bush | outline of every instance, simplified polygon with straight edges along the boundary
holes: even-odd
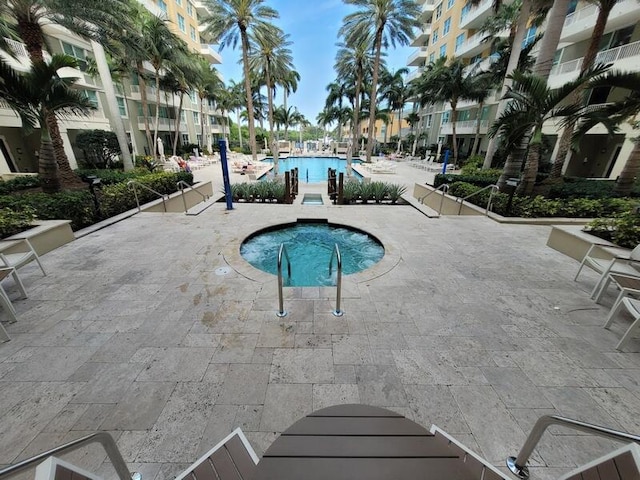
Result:
[[[0,208],[0,238],[5,238],[30,228],[35,218],[34,210],[29,206],[25,206],[22,210],[16,210],[8,208]]]
[[[552,185],[548,197],[551,198],[574,198],[578,197],[589,198],[605,198],[614,196],[613,191],[615,184],[615,180],[593,180],[582,178],[565,177],[561,183]],[[632,192],[631,197],[640,197],[640,186],[636,185]]]
[[[102,185],[110,185],[127,181],[150,174],[148,170],[143,168],[139,168],[131,171],[126,172],[122,170],[108,169],[79,169],[74,172],[82,178],[89,176],[94,176],[100,178]]]
[[[32,188],[36,188],[40,187],[40,181],[38,175],[30,175],[28,176],[23,176],[17,177],[13,179],[5,181],[0,180],[0,195],[8,194],[10,193],[28,189]]]
[[[498,181],[501,172],[494,170],[479,170],[470,175],[446,174],[436,174],[434,181],[434,187],[438,187],[443,184],[452,184],[458,182],[462,182],[474,185],[478,187],[485,187],[494,184]],[[480,173],[485,172],[487,173]]]
[[[87,131],[81,131],[76,137],[76,147],[84,151],[85,155],[85,160],[96,168],[107,168],[111,166],[114,161],[118,161],[118,156],[121,152],[117,137],[114,132],[101,130],[89,130]]]
[[[266,202],[271,202],[275,201],[283,204],[285,196],[285,186],[282,182],[274,180],[268,180],[254,183],[241,183],[231,185],[231,189],[233,201],[238,201],[243,200],[247,202],[253,202],[257,201]]]
[[[30,208],[36,214],[37,218],[42,220],[65,219],[71,220],[71,227],[75,230],[91,225],[97,221],[92,197],[88,190],[81,190],[79,191],[66,191],[53,194],[37,193],[29,193],[22,195],[8,195],[0,196],[0,208],[6,208],[16,211],[23,211]]]
[[[633,209],[619,214],[613,218],[600,218],[593,221],[586,226],[584,230],[589,233],[613,242],[622,247],[634,249],[640,242],[640,216]]]

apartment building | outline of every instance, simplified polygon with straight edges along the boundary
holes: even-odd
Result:
[[[408,65],[418,67],[407,76],[409,81],[419,77],[425,65],[444,55],[462,58],[470,65],[476,65],[483,70],[489,69],[493,59],[490,44],[482,41],[484,35],[478,32],[486,19],[493,14],[491,0],[484,0],[474,7],[464,0],[418,0],[422,5],[421,18],[423,28],[410,44],[418,49],[408,59]],[[608,137],[603,127],[595,127],[583,140],[580,149],[565,166],[565,174],[576,176],[614,178],[619,174],[633,147],[631,139],[635,136],[629,125],[622,125],[620,133],[612,138]],[[635,0],[620,0],[610,14],[597,61],[612,64],[612,69],[627,71],[640,70],[640,4]],[[577,77],[583,56],[586,52],[598,13],[597,6],[584,1],[577,1],[572,3],[567,15],[549,81],[550,86],[558,86]],[[481,151],[485,150],[488,143],[487,131],[495,116],[499,99],[496,92],[492,92],[482,108],[474,102],[462,102],[458,104],[458,120],[455,125],[461,154],[468,153],[472,146],[478,120],[480,119]],[[431,104],[422,110],[420,130],[428,133],[427,144],[441,143],[451,144],[452,126],[450,122],[450,106],[441,104]],[[596,104],[614,101],[618,93],[607,90],[592,92],[589,103]],[[549,123],[544,130],[549,145],[557,149],[558,124]],[[538,32],[533,26],[526,31],[524,43],[531,42]],[[508,30],[499,35],[508,36]]]
[[[84,153],[75,147],[75,139],[82,130],[113,130],[115,121],[122,122],[133,154],[148,154],[152,152],[147,143],[139,82],[136,76],[127,77],[120,83],[115,83],[118,112],[109,112],[103,86],[99,76],[92,76],[87,71],[87,60],[95,56],[91,43],[54,24],[48,24],[43,27],[48,45],[53,53],[63,53],[76,57],[80,66],[76,69],[64,69],[58,72],[61,77],[78,77],[77,87],[97,107],[87,116],[75,116],[58,120],[66,152],[73,169],[84,157]],[[201,116],[199,101],[195,92],[185,96],[181,118],[176,118],[180,99],[177,95],[161,92],[159,105],[156,104],[155,86],[147,85],[147,98],[149,105],[147,116],[152,131],[154,131],[156,108],[159,114],[158,132],[169,152],[176,124],[179,123],[180,144],[197,143],[203,147],[210,146],[222,133],[221,115],[210,102],[205,105]],[[0,101],[0,174],[38,172],[39,131],[25,135],[20,120],[5,102]],[[138,0],[153,14],[168,18],[175,33],[185,41],[193,51],[201,54],[212,64],[221,64],[221,58],[208,38],[204,36],[203,29],[198,22],[198,16],[206,13],[206,8],[201,3],[188,0]],[[30,65],[29,57],[22,42],[10,41],[14,57],[0,53],[16,70],[27,71]],[[202,134],[204,125],[204,139]]]

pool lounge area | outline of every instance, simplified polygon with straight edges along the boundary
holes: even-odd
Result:
[[[279,171],[283,172],[294,168],[298,168],[300,182],[311,183],[325,182],[327,179],[327,174],[328,168],[336,169],[337,173],[346,173],[346,160],[336,157],[295,157],[294,156],[279,159]],[[359,179],[363,178],[361,174],[354,170],[352,171],[355,178]],[[352,164],[359,165],[362,161],[358,159],[353,159]],[[268,163],[273,163],[273,158],[267,158],[262,161]],[[272,178],[271,174],[263,178]]]
[[[622,353],[614,349],[629,321],[621,317],[609,331],[601,327],[617,292],[611,289],[600,306],[588,298],[597,276],[589,270],[573,281],[579,263],[545,246],[550,227],[498,224],[482,216],[428,218],[412,207],[361,205],[339,207],[324,205],[237,204],[231,212],[218,203],[198,215],[143,213],[95,232],[42,256],[46,278],[33,263],[20,270],[29,298],[14,301],[19,321],[5,326],[13,340],[0,345],[0,380],[3,414],[0,424],[0,464],[6,465],[92,432],[106,430],[113,434],[131,469],[142,473],[144,480],[170,479],[239,426],[260,457],[289,426],[314,411],[337,404],[362,403],[394,411],[428,429],[434,423],[504,471],[504,458],[517,453],[539,415],[555,413],[633,433],[640,433],[640,341],[633,339]],[[301,218],[316,217],[364,229],[380,238],[387,252],[379,264],[344,279],[342,317],[334,317],[335,287],[294,287],[285,289],[286,318],[277,318],[277,287],[273,276],[252,267],[240,255],[240,242],[255,230]],[[618,447],[611,441],[554,428],[543,437],[530,462],[532,478],[549,480]],[[113,479],[113,471],[99,448],[69,456],[69,461]],[[415,179],[415,170],[400,165],[398,178]],[[8,294],[15,300],[18,292],[7,282]]]

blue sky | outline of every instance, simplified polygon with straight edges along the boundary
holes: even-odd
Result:
[[[338,39],[337,34],[345,15],[353,11],[352,7],[343,4],[342,0],[266,0],[265,4],[277,10],[281,18],[275,22],[286,33],[290,35],[291,47],[294,59],[294,64],[301,77],[297,92],[289,97],[288,105],[297,107],[312,124],[316,124],[316,116],[322,110],[326,96],[326,86],[336,78],[333,69]],[[242,81],[242,69],[238,62],[242,56],[239,47],[235,50],[227,47],[221,51],[223,63],[217,66],[226,81],[233,80],[237,82]],[[400,47],[395,49],[389,49],[386,58],[388,68],[393,71],[406,66],[406,62],[413,49],[409,47]],[[280,90],[275,105],[281,105],[283,100]]]

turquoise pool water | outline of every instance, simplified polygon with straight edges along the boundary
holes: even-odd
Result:
[[[336,169],[338,174],[341,172],[346,174],[346,160],[333,157],[290,157],[283,159],[279,159],[279,172],[282,173],[297,167],[299,170],[299,182],[312,183],[323,182],[327,180],[327,174],[328,168]],[[352,170],[354,176],[359,179],[363,177]],[[353,159],[352,164],[357,164],[362,161]],[[273,158],[267,158],[263,162],[272,162]],[[272,177],[272,173],[261,178],[262,179]]]
[[[256,234],[245,241],[241,246],[240,252],[244,259],[258,269],[277,275],[277,258],[280,245],[284,243],[291,261],[291,278],[287,278],[286,260],[283,260],[284,286],[329,286],[336,284],[336,263],[334,259],[333,275],[329,275],[329,265],[335,244],[338,244],[343,264],[343,275],[352,274],[366,269],[377,263],[384,256],[384,248],[376,239],[361,231],[324,223],[298,223],[278,229]]]

